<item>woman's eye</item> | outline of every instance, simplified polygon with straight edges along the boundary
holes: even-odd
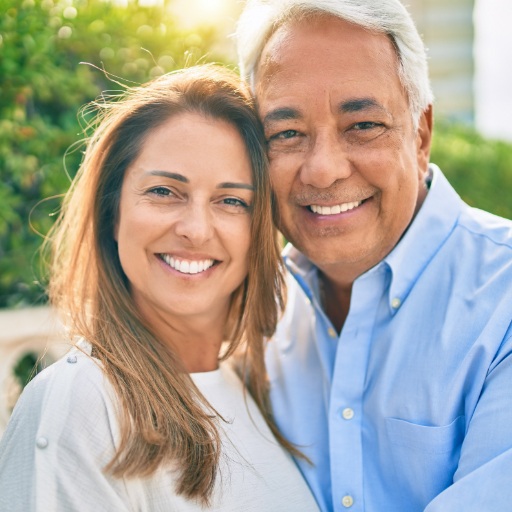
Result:
[[[171,190],[165,187],[155,187],[151,189],[148,191],[152,194],[159,196],[167,196],[171,195]]]
[[[234,198],[231,197],[223,199],[223,204],[227,204],[226,205],[239,207],[246,208],[248,207],[247,203],[237,198]]]

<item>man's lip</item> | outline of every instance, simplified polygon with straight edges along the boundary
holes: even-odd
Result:
[[[330,190],[326,189],[325,191],[319,189],[309,190],[297,190],[291,193],[288,199],[298,206],[305,207],[310,207],[311,205],[326,206],[332,207],[338,205],[348,204],[356,202],[362,203],[374,197],[379,191],[373,187],[357,188],[351,192],[342,189]]]
[[[311,204],[306,207],[313,213],[320,215],[335,215],[353,210],[357,208],[363,204],[363,199],[358,201],[353,201],[340,203],[332,205]]]

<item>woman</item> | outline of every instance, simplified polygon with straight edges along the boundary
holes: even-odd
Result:
[[[203,66],[164,76],[128,93],[119,101],[99,106],[104,114],[88,146],[81,169],[73,183],[51,238],[52,255],[49,293],[52,302],[63,314],[72,336],[79,340],[68,356],[41,373],[25,388],[0,446],[0,509],[12,511],[173,511],[204,510],[311,511],[317,508],[287,451],[297,451],[281,437],[271,419],[263,358],[263,338],[272,334],[283,300],[278,246],[271,219],[270,194],[262,134],[249,95],[234,74],[213,66]],[[250,395],[226,361],[243,347],[245,356],[242,372]]]

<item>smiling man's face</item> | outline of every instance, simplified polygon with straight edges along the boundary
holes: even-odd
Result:
[[[426,195],[424,181],[427,172],[431,137],[431,110],[421,116],[418,130],[414,128],[406,94],[399,80],[397,57],[391,41],[386,35],[373,33],[333,17],[323,17],[285,24],[272,35],[263,51],[256,76],[256,96],[268,143],[271,178],[278,205],[279,226],[285,237],[328,275],[343,275],[353,279],[376,264],[391,251],[407,228]]]

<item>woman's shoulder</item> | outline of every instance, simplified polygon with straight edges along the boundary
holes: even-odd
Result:
[[[20,500],[19,510],[30,510],[30,504],[37,500],[41,510],[127,510],[127,492],[124,480],[114,478],[102,471],[112,459],[118,446],[119,434],[118,410],[107,378],[99,362],[78,348],[74,348],[65,356],[41,372],[27,385],[18,401],[0,443],[0,491],[0,495]],[[19,497],[20,484],[26,491],[23,497]],[[12,484],[11,475],[16,475],[16,485]],[[0,510],[3,503],[0,497]]]
[[[81,348],[75,346],[63,357],[39,373],[24,389],[13,412],[11,421],[33,426],[33,428],[40,428],[42,424],[50,425],[54,431],[67,430],[70,426],[88,423],[94,418],[110,429],[111,423],[115,421],[114,394],[100,363]]]
[[[73,395],[75,399],[86,400],[96,394],[104,394],[108,385],[103,371],[100,362],[78,347],[74,347],[60,359],[43,370],[31,380],[24,390],[22,396],[27,395],[38,400],[51,397],[56,400],[63,400],[69,395]]]

